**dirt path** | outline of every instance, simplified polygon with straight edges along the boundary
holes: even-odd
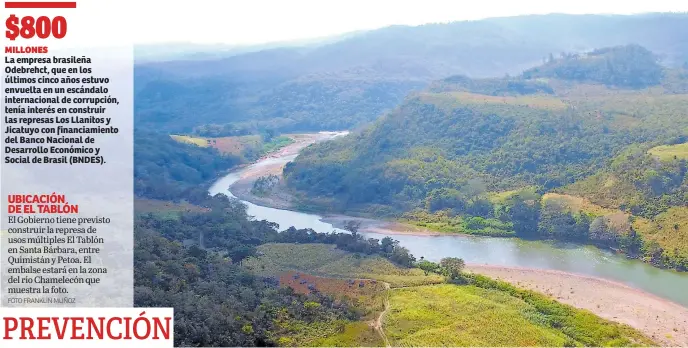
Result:
[[[505,281],[519,287],[546,294],[563,303],[579,308],[588,310],[605,319],[629,325],[666,346],[688,346],[688,309],[680,305],[623,284],[603,279],[559,271],[469,264],[467,270]]]
[[[666,346],[688,346],[688,308],[622,284],[602,279],[558,271],[481,265],[468,265],[468,270],[511,283],[516,286],[546,294],[561,302],[582,309],[586,309],[603,318],[631,326]],[[263,164],[255,166],[243,173],[242,178],[232,186],[232,192],[239,198],[259,205],[288,210],[292,205],[291,197],[287,191],[278,189],[268,197],[256,197],[250,193],[253,181],[259,177],[270,174],[280,175],[286,162],[285,157],[294,156],[303,148],[315,142],[327,139],[328,135],[312,135],[305,135],[273,156]],[[335,215],[325,217],[323,221],[341,228],[347,220],[361,221],[360,231],[393,235],[397,234],[436,235],[440,233],[415,228],[405,225],[369,219]],[[388,341],[383,329],[383,320],[389,309],[388,293],[384,310],[371,324],[389,347]]]
[[[389,298],[390,284],[385,282],[384,284],[386,289],[386,292],[384,302],[384,309],[372,324],[374,329],[376,330],[384,342],[386,347],[391,347],[389,341],[384,332],[383,327],[383,321],[384,317],[390,309]]]

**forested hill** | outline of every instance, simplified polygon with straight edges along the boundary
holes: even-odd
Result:
[[[600,47],[633,44],[639,44],[655,52],[665,66],[680,66],[688,60],[688,14],[653,14],[631,16],[573,15],[541,15],[424,25],[416,27],[396,26],[356,34],[333,43],[315,46],[278,48],[242,54],[222,59],[165,62],[137,65],[135,73],[137,127],[160,129],[172,132],[188,132],[201,125],[231,123],[240,128],[271,128],[281,131],[326,130],[347,129],[376,119],[382,112],[395,106],[412,90],[422,89],[431,81],[459,73],[473,77],[500,77],[507,73],[516,74],[562,52],[581,52]]]
[[[688,149],[684,144],[688,139],[688,71],[681,69],[667,69],[657,65],[653,54],[642,47],[630,45],[600,49],[580,57],[562,56],[516,77],[477,79],[457,76],[434,82],[429,89],[409,96],[400,106],[365,130],[337,140],[308,148],[284,170],[288,185],[329,202],[335,210],[354,210],[397,217],[445,231],[579,241],[620,249],[659,265],[688,270],[688,182],[687,169]]]
[[[205,193],[204,186],[208,182],[229,169],[242,163],[242,159],[236,156],[228,155],[221,155],[216,149],[200,147],[175,141],[168,135],[143,131],[137,131],[134,138],[135,152],[134,177],[134,192],[137,197],[143,198],[178,201],[189,197],[184,197],[188,192],[198,190]]]

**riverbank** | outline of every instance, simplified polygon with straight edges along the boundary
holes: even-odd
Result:
[[[239,179],[231,185],[231,192],[239,199],[263,206],[278,209],[293,209],[294,205],[294,198],[286,189],[282,180],[272,189],[268,195],[262,196],[255,195],[251,192],[254,183],[259,177],[271,175],[275,175],[281,178],[283,169],[286,164],[295,158],[302,149],[318,142],[330,140],[336,137],[348,134],[348,132],[319,132],[321,133],[303,134],[296,134],[288,135],[294,142],[284,147],[278,151],[265,156],[252,165],[241,171],[241,175]]]
[[[231,185],[230,190],[234,196],[244,201],[265,207],[284,210],[298,211],[299,200],[286,186],[282,178],[283,169],[286,164],[297,156],[300,150],[316,142],[328,140],[346,134],[345,132],[290,135],[296,141],[277,152],[269,155],[242,170],[240,178]],[[438,231],[405,223],[333,214],[315,211],[310,211],[324,216],[321,221],[331,224],[335,227],[343,229],[346,221],[356,221],[361,223],[359,231],[362,232],[392,235],[429,236],[444,236],[459,235],[459,233]],[[264,195],[257,195],[252,192],[254,183],[258,178],[273,175],[280,177],[279,182],[275,185]]]
[[[603,318],[631,326],[667,346],[688,346],[688,309],[678,304],[617,282],[599,278],[558,271],[486,265],[468,264],[467,270],[507,282],[515,286],[546,294],[560,302],[568,304],[577,308],[586,309]]]
[[[301,222],[301,229],[317,222],[340,229],[348,220],[361,221],[360,232],[373,234],[374,238],[395,237],[415,255],[423,255],[436,262],[442,257],[455,256],[476,263],[489,260],[491,265],[470,264],[469,270],[508,282],[518,287],[529,289],[552,296],[556,300],[591,312],[610,320],[628,324],[665,345],[672,346],[688,346],[688,335],[686,331],[688,316],[688,308],[649,293],[612,281],[568,272],[589,272],[594,275],[618,274],[617,278],[632,284],[639,280],[646,290],[650,289],[657,294],[668,294],[676,291],[663,291],[674,286],[681,288],[684,281],[669,273],[659,276],[654,272],[666,272],[658,270],[648,270],[636,263],[627,267],[621,265],[631,261],[615,257],[595,250],[587,251],[574,248],[575,253],[549,252],[550,246],[512,239],[471,237],[450,233],[444,233],[399,223],[333,214],[322,217],[300,213],[283,216],[285,210],[296,211],[295,199],[285,187],[279,185],[268,195],[260,198],[250,193],[253,183],[258,177],[272,174],[280,176],[284,165],[295,157],[301,149],[311,144],[314,138],[304,139],[285,148],[281,155],[274,155],[238,173],[240,179],[231,183],[231,192],[239,198],[262,207],[256,215],[261,219],[281,219],[284,226]],[[672,294],[669,298],[685,303],[683,295]],[[536,269],[542,265],[566,270],[560,271]],[[326,232],[328,227],[320,226],[316,230]],[[510,265],[527,266],[523,268],[510,267]],[[269,208],[281,209],[280,213]],[[612,264],[607,258],[615,258]]]
[[[240,178],[230,186],[230,190],[234,196],[240,199],[260,206],[277,209],[296,211],[296,204],[297,200],[285,186],[281,178],[284,165],[297,156],[300,150],[318,141],[322,141],[333,138],[331,134],[307,137],[303,135],[294,143],[283,148],[279,153],[273,154],[242,170]],[[394,222],[389,222],[373,219],[331,214],[324,215],[321,221],[342,229],[347,221],[356,221],[361,223],[359,231],[363,232],[393,235],[435,236],[448,235],[457,235],[453,233],[435,231],[411,225]],[[259,196],[252,193],[253,184],[259,177],[274,175],[280,177],[280,181],[265,195]]]
[[[383,234],[390,235],[430,236],[455,235],[451,233],[446,233],[434,231],[410,225],[394,222],[389,222],[366,218],[355,217],[340,215],[325,215],[321,221],[331,224],[335,227],[343,229],[347,221],[355,221],[360,223],[359,231],[362,232]]]

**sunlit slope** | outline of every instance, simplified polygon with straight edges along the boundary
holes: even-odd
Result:
[[[292,287],[297,291],[305,291],[307,285],[341,300],[352,301],[374,321],[378,320],[391,346],[559,346],[572,345],[595,346],[618,346],[653,345],[652,341],[630,327],[606,321],[589,312],[561,304],[543,295],[515,288],[507,284],[476,275],[467,275],[466,281],[473,285],[446,284],[444,278],[436,274],[425,275],[421,270],[400,267],[381,257],[361,256],[340,250],[331,245],[317,244],[266,244],[258,247],[258,256],[245,260],[243,265],[261,275],[279,275],[280,285]],[[287,344],[330,346],[380,345],[380,341],[371,336],[372,327],[366,327],[364,323],[347,323],[335,334],[330,324],[315,329],[302,327],[292,338],[282,340]],[[380,293],[382,282],[391,282],[391,288]],[[386,305],[379,302],[386,297]]]
[[[608,166],[610,160],[619,155],[630,145],[644,143],[660,144],[674,141],[687,133],[688,121],[684,111],[688,109],[688,94],[663,95],[647,90],[618,92],[606,89],[612,95],[599,97],[542,95],[497,97],[465,92],[426,92],[409,97],[406,102],[365,131],[327,144],[320,144],[306,150],[285,172],[292,187],[317,195],[333,197],[352,205],[370,203],[406,207],[407,203],[417,206],[434,189],[444,187],[463,187],[470,178],[481,180],[488,191],[503,191],[534,185],[548,189],[564,186],[585,178]],[[655,152],[668,153],[664,148],[655,148]],[[672,152],[680,153],[680,148],[672,148]]]
[[[306,149],[296,160],[285,167],[286,183],[312,204],[329,210],[397,218],[443,232],[572,241],[613,249],[662,267],[688,271],[688,259],[681,241],[686,234],[681,223],[669,230],[665,226],[649,228],[642,218],[655,224],[673,207],[672,215],[688,206],[688,169],[684,152],[688,137],[688,71],[666,69],[658,65],[653,55],[641,47],[630,45],[596,50],[585,56],[572,55],[556,59],[516,77],[479,79],[457,76],[437,81],[427,90],[408,96],[404,103],[369,127],[352,135]]]

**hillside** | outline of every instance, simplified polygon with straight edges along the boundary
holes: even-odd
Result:
[[[575,15],[554,14],[423,25],[415,27],[395,26],[344,37],[335,42],[304,47],[281,47],[231,56],[219,59],[185,60],[140,64],[135,68],[136,124],[139,129],[152,128],[177,133],[190,133],[195,127],[211,125],[226,131],[212,136],[242,135],[246,130],[272,128],[282,132],[347,129],[372,121],[383,112],[396,106],[410,91],[423,89],[430,82],[450,75],[461,74],[475,78],[516,74],[560,52],[581,52],[600,47],[633,44],[641,45],[657,53],[664,66],[679,66],[688,61],[688,45],[684,39],[688,34],[688,14],[660,14],[629,16]]]
[[[684,150],[688,128],[688,91],[685,87],[687,71],[658,67],[652,53],[639,46],[629,45],[595,50],[584,58],[565,55],[515,77],[480,79],[456,76],[437,81],[424,91],[410,95],[401,105],[368,128],[335,141],[316,145],[303,151],[296,161],[286,166],[284,172],[288,185],[335,211],[355,211],[385,215],[448,232],[574,241],[617,249],[662,267],[688,270],[688,249],[685,242],[688,231],[679,220],[672,227],[655,225],[667,215],[682,216],[688,202],[688,180]],[[565,199],[552,199],[552,193],[566,194]],[[641,80],[628,79],[639,76],[649,77]]]
[[[205,188],[208,180],[235,163],[238,157],[225,157],[208,143],[192,138],[173,139],[166,135],[138,132],[135,178],[137,182],[134,264],[135,291],[134,300],[137,307],[171,307],[175,309],[175,346],[383,346],[407,344],[430,345],[442,340],[449,344],[516,345],[554,345],[623,346],[664,344],[673,340],[655,339],[655,332],[637,324],[636,316],[611,319],[606,309],[582,310],[559,302],[551,295],[524,290],[471,273],[463,273],[463,260],[451,258],[437,264],[416,258],[392,238],[366,239],[360,234],[326,233],[290,228],[278,233],[277,224],[249,216],[246,205],[222,195],[210,197]],[[662,325],[658,333],[670,332],[674,326]],[[452,330],[462,328],[462,336],[453,335]],[[425,320],[416,321],[416,314],[422,314]],[[437,329],[448,333],[434,336]]]
[[[194,145],[181,143],[166,135],[157,133],[137,131],[134,138],[134,144],[136,148],[134,159],[134,194],[138,197],[143,198],[165,200],[177,200],[189,190],[199,190],[198,186],[206,184],[210,180],[216,178],[218,174],[242,163],[243,159],[236,155],[222,155],[214,149],[199,147]]]
[[[439,275],[440,270],[424,272],[417,268],[403,268],[377,256],[360,256],[323,244],[297,244],[272,243],[258,246],[260,255],[248,258],[244,265],[257,274],[279,276],[280,282],[295,289],[303,289],[305,283],[321,292],[340,298],[354,298],[369,319],[377,318],[372,325],[378,330],[388,346],[557,346],[572,345],[595,346],[621,346],[646,345],[652,343],[627,326],[606,321],[589,312],[561,304],[543,295],[515,288],[507,284],[471,274],[460,274],[454,282]],[[367,334],[370,329],[365,328],[345,329],[338,335],[325,338],[326,333],[317,334],[307,329],[295,338],[298,346],[359,346],[370,340]],[[387,283],[388,287],[381,287],[381,282]]]

